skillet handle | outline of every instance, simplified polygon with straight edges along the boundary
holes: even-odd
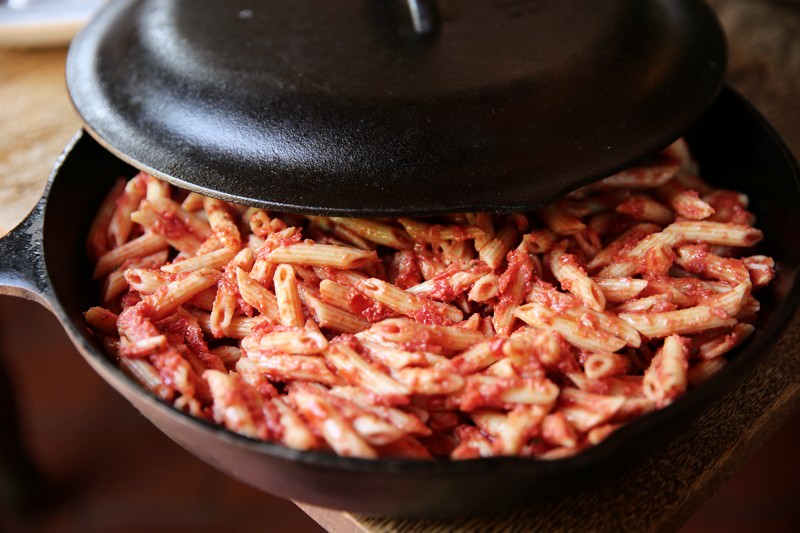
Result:
[[[0,295],[10,295],[35,301],[50,309],[50,295],[51,291],[48,275],[44,264],[43,233],[44,207],[45,209],[46,194],[37,203],[28,216],[0,240]]]

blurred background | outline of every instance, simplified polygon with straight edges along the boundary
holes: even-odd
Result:
[[[38,471],[44,484],[10,490],[5,472],[0,469],[0,495],[7,506],[0,508],[0,531],[214,531],[219,530],[322,531],[317,525],[292,503],[260,493],[216,471],[172,443],[88,368],[69,341],[59,324],[46,310],[30,302],[0,296],[0,430],[0,456],[3,464],[11,464],[34,480]],[[40,115],[54,108],[71,110],[65,92],[56,103],[50,100],[51,91],[28,95],[25,102],[17,102],[12,86],[21,80],[42,75],[41,83],[63,85],[61,72],[65,51],[62,44],[98,2],[75,0],[31,2],[36,10],[49,2],[64,10],[60,17],[18,9],[24,2],[0,1],[0,45],[13,49],[0,51],[0,205],[0,234],[17,223],[33,205],[57,154],[78,126],[78,121],[54,121],[49,128],[46,116],[37,118],[44,126],[35,130],[16,127],[14,117]],[[712,0],[729,34],[743,37],[731,42],[730,80],[741,90],[765,103],[761,107],[785,138],[794,140],[795,155],[800,145],[800,13],[796,3],[760,0]],[[799,531],[800,523],[800,415],[795,415],[782,425],[684,526],[684,532]],[[18,449],[8,430],[16,421],[7,417],[16,411],[24,449]],[[26,492],[35,495],[26,506],[7,507]],[[36,144],[35,165],[18,155]],[[24,62],[50,66],[43,73],[19,66]]]

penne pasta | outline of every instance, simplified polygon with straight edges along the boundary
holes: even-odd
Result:
[[[696,176],[697,168],[684,142],[676,141],[648,164],[626,170],[571,193],[529,215],[468,212],[421,218],[353,218],[288,214],[234,204],[177,189],[146,174],[117,182],[101,205],[86,240],[104,303],[86,310],[85,321],[123,370],[144,388],[180,411],[215,422],[233,432],[299,449],[363,458],[468,459],[501,455],[555,460],[583,452],[623,425],[671,403],[718,372],[755,331],[758,289],[771,283],[780,265],[765,255],[744,255],[762,239],[744,194],[711,187]]]

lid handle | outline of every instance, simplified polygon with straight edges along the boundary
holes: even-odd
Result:
[[[411,17],[414,29],[417,34],[423,36],[430,36],[437,32],[440,22],[438,7],[436,0],[406,0]]]

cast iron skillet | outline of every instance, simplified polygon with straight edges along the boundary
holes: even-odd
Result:
[[[218,468],[254,486],[280,496],[328,507],[378,515],[435,516],[467,515],[519,506],[599,479],[606,471],[628,468],[640,449],[652,454],[683,429],[766,354],[797,308],[800,246],[796,233],[800,225],[800,194],[797,165],[772,128],[740,97],[727,88],[687,135],[705,177],[718,184],[747,192],[764,234],[763,252],[775,257],[780,267],[772,286],[758,294],[763,306],[754,337],[736,352],[731,363],[720,374],[665,409],[646,416],[618,430],[604,442],[574,457],[550,462],[511,458],[500,458],[459,461],[359,460],[315,452],[304,452],[246,438],[184,414],[157,399],[126,376],[104,352],[100,343],[88,330],[81,314],[99,298],[83,246],[90,221],[115,176],[132,174],[135,170],[108,153],[87,135],[77,134],[57,163],[43,197],[26,220],[0,241],[0,292],[37,300],[54,312],[87,362],[145,416],[183,447]]]

